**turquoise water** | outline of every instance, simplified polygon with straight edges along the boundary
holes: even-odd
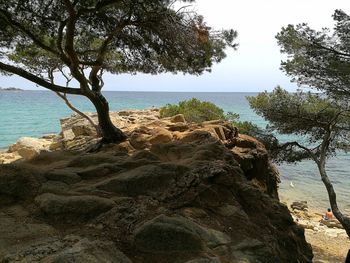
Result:
[[[49,133],[56,133],[60,131],[59,119],[71,115],[72,111],[66,106],[62,100],[53,93],[48,91],[25,91],[11,92],[1,91],[0,96],[0,148],[4,148],[13,143],[19,138],[25,136],[32,136],[37,137]],[[111,111],[116,111],[124,109],[142,109],[154,106],[157,107],[195,97],[201,100],[211,101],[227,111],[231,111],[240,114],[241,120],[253,122],[261,126],[265,125],[264,120],[258,116],[251,110],[245,97],[257,95],[254,93],[215,93],[187,92],[126,92],[108,91],[103,94],[109,99]],[[284,164],[279,166],[282,182],[280,186],[280,193],[283,199],[289,202],[299,200],[307,200],[311,206],[320,209],[324,209],[329,206],[326,192],[317,172],[315,164],[311,161],[305,161],[296,165],[290,165]],[[331,159],[328,163],[329,174],[337,192],[340,205],[350,213],[350,154],[339,153],[337,157]],[[86,99],[80,96],[73,96],[69,100],[82,111],[94,111],[92,104]],[[294,187],[289,186],[292,181]]]

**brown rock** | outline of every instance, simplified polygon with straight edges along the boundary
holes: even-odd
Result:
[[[28,137],[21,137],[15,144],[10,146],[9,148],[9,152],[16,152],[22,157],[27,160],[30,160],[39,155],[40,152],[43,151],[48,150],[49,146],[51,143],[51,141],[44,139],[40,139]]]
[[[152,130],[152,137],[148,139],[151,144],[157,144],[170,142],[172,139],[172,133],[169,131],[163,128],[156,128]]]
[[[172,116],[170,119],[171,122],[174,123],[186,123],[186,120],[183,114],[177,114],[179,115]]]

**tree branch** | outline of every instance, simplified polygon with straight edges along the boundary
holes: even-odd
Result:
[[[67,87],[52,84],[39,77],[20,68],[2,63],[1,61],[0,63],[0,69],[7,72],[20,76],[26,79],[39,85],[55,92],[61,92],[69,94],[78,95],[82,95],[82,93],[80,89],[78,89]]]
[[[55,55],[60,57],[60,55],[57,51],[46,45],[40,40],[34,34],[19,23],[13,20],[12,21],[11,15],[7,11],[0,9],[0,13],[1,13],[5,16],[8,21],[8,23],[7,24],[16,30],[20,30],[22,32],[28,37],[37,45],[41,48]]]
[[[70,59],[70,63],[69,67],[71,71],[71,74],[77,79],[80,84],[81,89],[84,93],[88,93],[89,91],[89,87],[86,79],[79,69],[79,59],[74,49],[74,42],[75,28],[76,22],[78,18],[77,12],[75,10],[73,4],[69,1],[71,0],[64,0],[65,5],[69,16],[67,20],[66,29],[66,34],[65,51]]]
[[[295,141],[293,142],[289,142],[285,143],[279,147],[283,149],[288,147],[289,146],[295,146],[307,152],[312,159],[316,162],[318,162],[317,157],[313,152],[313,151],[306,147],[302,145]]]
[[[64,100],[65,103],[68,107],[79,115],[86,119],[94,128],[96,131],[98,136],[101,136],[101,133],[98,125],[93,121],[91,117],[79,110],[71,104],[67,97],[65,93],[62,94],[58,92],[56,92],[57,95]]]
[[[121,21],[116,27],[108,36],[102,44],[99,50],[98,55],[96,59],[95,64],[92,68],[90,73],[89,78],[91,82],[93,90],[98,91],[102,88],[99,87],[100,79],[97,75],[100,70],[102,67],[103,61],[105,57],[107,50],[109,44],[117,34],[121,32],[129,23],[131,18],[131,13],[130,13],[127,19],[128,20]]]

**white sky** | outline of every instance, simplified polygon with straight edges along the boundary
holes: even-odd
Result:
[[[208,25],[216,29],[227,29],[232,28],[238,31],[238,40],[239,46],[237,51],[228,50],[226,59],[219,64],[214,66],[211,73],[206,73],[198,77],[194,76],[165,74],[154,76],[139,74],[135,76],[127,75],[105,75],[105,90],[154,91],[212,91],[239,92],[271,90],[278,84],[291,91],[297,88],[279,69],[280,62],[283,58],[276,43],[275,36],[283,26],[305,22],[315,29],[326,27],[332,28],[334,23],[331,16],[335,9],[341,9],[350,14],[350,0],[296,0],[292,1],[282,0],[215,0],[197,0],[193,7],[198,13],[203,15]],[[6,77],[0,76],[0,87],[6,87],[13,86],[21,88],[39,89],[32,84],[17,77]]]

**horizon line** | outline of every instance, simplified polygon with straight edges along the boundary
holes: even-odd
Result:
[[[145,92],[145,93],[149,92],[156,93],[154,92],[167,93],[254,93],[265,92],[263,91],[173,91],[169,90],[161,91],[152,90],[148,91],[142,90],[102,90],[102,92],[107,92],[105,91],[112,92]],[[18,90],[15,90],[15,92],[18,91],[41,91],[52,92],[51,90],[45,89],[22,89]]]

